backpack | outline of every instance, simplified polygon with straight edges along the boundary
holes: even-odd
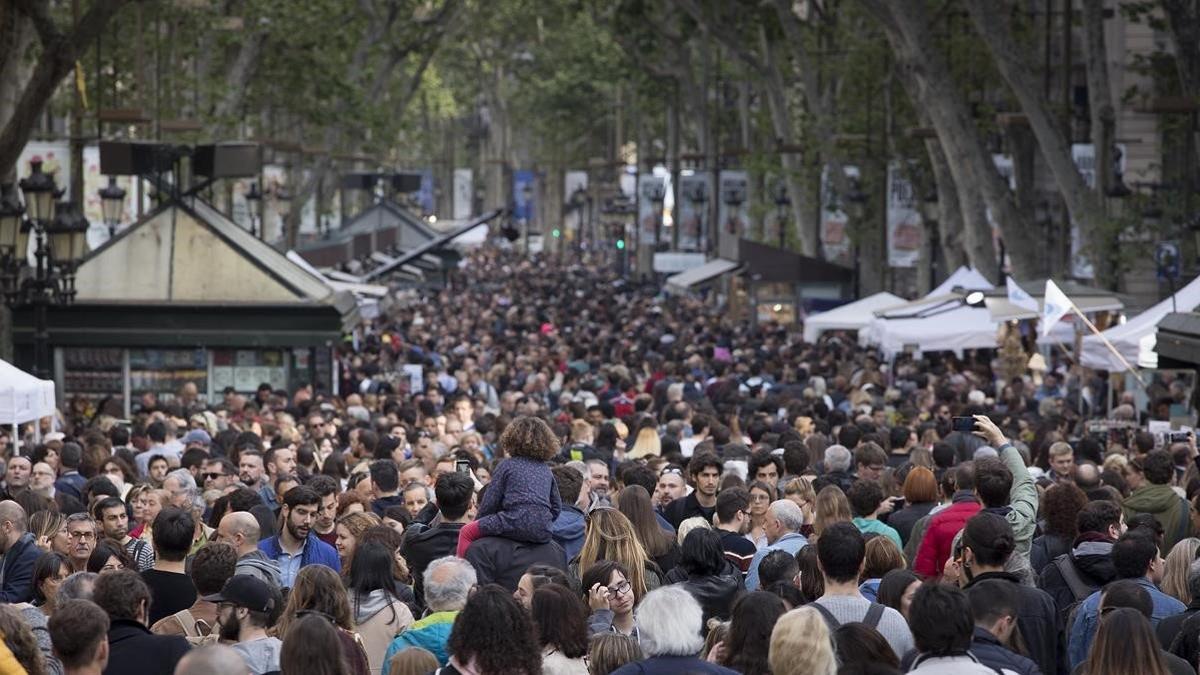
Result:
[[[1060,614],[1066,619],[1064,625],[1069,632],[1075,620],[1076,611],[1081,603],[1092,594],[1094,589],[1086,583],[1080,575],[1069,554],[1063,554],[1054,559],[1051,564],[1057,568],[1072,594],[1074,601],[1060,610]]]
[[[886,608],[883,604],[872,602],[861,622],[870,628],[875,629],[877,628]],[[831,634],[842,626],[841,622],[826,608],[819,603],[813,602],[808,605],[818,610],[828,625]]]
[[[179,622],[185,633],[185,637],[190,645],[194,647],[218,643],[219,635],[213,632],[212,627],[208,625],[206,621],[195,618],[188,608],[172,614],[172,618]]]

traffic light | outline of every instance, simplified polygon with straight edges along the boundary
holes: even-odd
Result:
[[[619,250],[624,250],[626,246],[625,240],[623,238],[619,238],[616,242],[616,248]]]

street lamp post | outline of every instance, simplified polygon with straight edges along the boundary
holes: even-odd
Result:
[[[262,193],[257,182],[252,182],[244,197],[248,203],[248,208],[250,220],[250,232],[254,237],[259,237],[257,218],[259,211],[259,205],[263,197]]]
[[[49,305],[70,305],[75,297],[75,273],[84,253],[88,223],[76,205],[69,202],[55,203],[62,194],[51,176],[43,172],[41,158],[33,158],[31,175],[18,183],[25,201],[22,206],[11,184],[0,187],[0,261],[4,271],[0,276],[6,305],[13,309],[31,305],[34,313],[34,372],[39,378],[50,379],[48,315]],[[31,234],[35,238],[34,266],[28,264],[28,247]]]
[[[108,185],[98,191],[101,201],[104,222],[108,229],[110,239],[115,235],[123,213],[123,207],[126,191],[118,186],[116,176],[109,176]]]

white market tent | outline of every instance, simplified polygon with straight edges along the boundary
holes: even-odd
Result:
[[[952,292],[955,287],[960,287],[966,290],[991,290],[994,286],[981,273],[972,268],[961,266],[944,281],[929,293],[926,298],[944,295]]]
[[[963,290],[991,290],[994,286],[976,270],[960,267],[945,281],[924,298],[899,306],[876,312],[876,316],[859,334],[860,344],[878,347],[887,359],[905,351],[918,353],[942,351],[950,351],[960,354],[966,349],[996,348],[998,327],[986,307],[971,307],[964,304],[962,293],[952,291],[957,287]]]
[[[1200,276],[1169,297],[1123,323],[1101,332],[1131,364],[1137,364],[1141,351],[1148,347],[1152,349],[1158,324],[1166,315],[1175,311],[1190,312],[1200,305]],[[1088,334],[1083,338],[1081,362],[1084,367],[1113,372],[1123,372],[1126,368],[1095,334]],[[1039,343],[1052,343],[1055,341],[1042,338]]]
[[[837,330],[860,330],[869,324],[875,317],[876,311],[904,304],[904,299],[889,292],[881,292],[809,317],[804,320],[803,338],[805,342],[813,343],[824,331]]]
[[[55,414],[55,389],[53,381],[39,379],[0,359],[0,424],[7,425],[20,424]]]
[[[20,436],[16,431],[17,425],[55,414],[55,386],[53,381],[39,379],[0,359],[0,425],[12,426],[14,430],[13,438],[16,452],[20,453]]]

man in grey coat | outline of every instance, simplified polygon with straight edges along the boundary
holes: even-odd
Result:
[[[279,589],[281,584],[280,570],[278,564],[257,548],[261,531],[257,520],[250,512],[233,512],[224,516],[213,536],[215,540],[230,544],[237,550],[239,556],[235,571],[235,575],[247,575],[259,579],[275,589]]]

